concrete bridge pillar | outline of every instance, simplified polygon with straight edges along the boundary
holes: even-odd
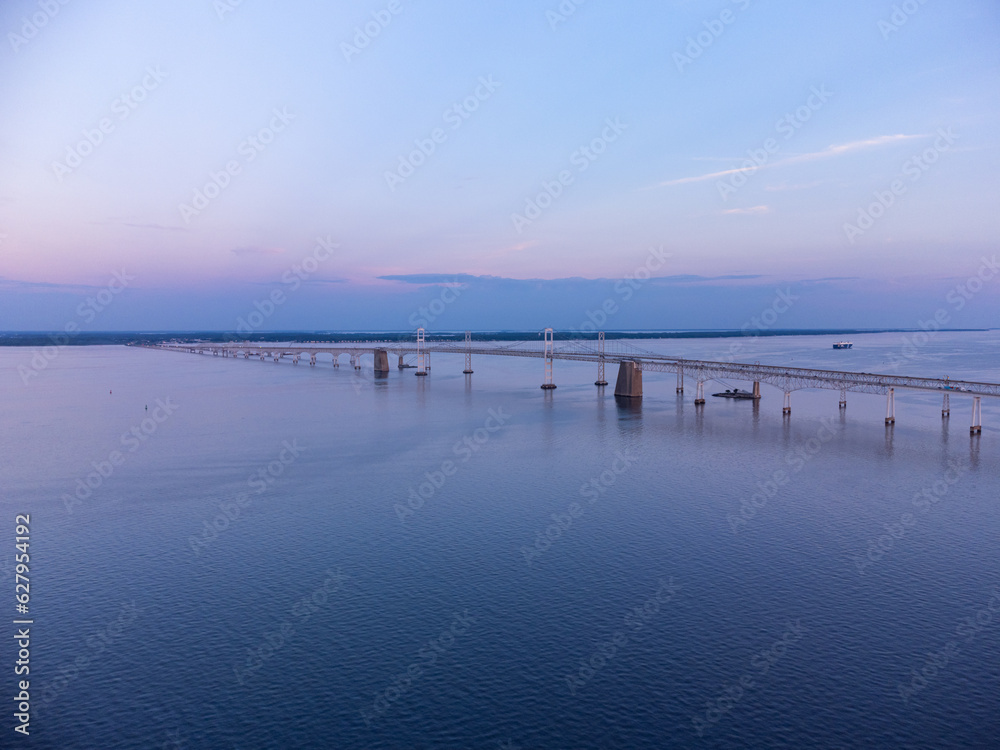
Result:
[[[401,352],[398,356],[398,369],[403,370],[405,367],[404,360],[404,356]]]
[[[374,372],[379,373],[389,373],[388,355],[387,351],[378,349],[374,353]]]
[[[642,398],[642,370],[638,363],[633,361],[621,361],[615,391],[615,397],[638,398]]]
[[[982,430],[981,405],[981,396],[975,396],[973,402],[973,412],[972,425],[970,429],[970,435],[976,435],[981,434]]]
[[[678,366],[677,371],[677,380],[676,393],[683,394],[684,390],[684,372],[682,366]]]
[[[942,417],[944,419],[950,417],[950,393],[945,392],[943,396]]]
[[[754,399],[761,399],[760,385],[760,381],[753,381],[753,387],[752,394]]]
[[[846,388],[841,388],[840,392],[840,396],[839,409],[846,409],[847,405],[846,392]]]
[[[890,388],[887,397],[887,412],[885,422],[886,425],[894,425],[895,421],[894,410],[894,388]]]
[[[791,391],[784,391],[784,399],[782,413],[784,415],[790,415],[791,411],[790,399],[791,395]]]
[[[704,405],[706,402],[704,395],[704,380],[698,379],[696,387],[696,397],[694,401],[694,405]]]

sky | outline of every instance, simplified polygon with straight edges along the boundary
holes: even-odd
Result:
[[[944,309],[952,327],[996,327],[1000,318],[998,175],[1000,168],[1000,6],[993,0],[843,0],[837,3],[746,0],[427,2],[400,0],[349,3],[188,0],[140,4],[113,0],[5,0],[0,12],[0,330],[208,330],[379,330],[616,329],[916,327]]]

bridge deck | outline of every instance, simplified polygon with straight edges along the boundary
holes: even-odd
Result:
[[[1000,397],[1000,384],[937,378],[853,372],[718,361],[692,360],[646,352],[628,345],[619,345],[601,354],[590,340],[563,342],[552,352],[551,359],[591,362],[619,363],[625,361],[635,361],[642,370],[653,372],[681,372],[700,381],[732,379],[766,383],[786,391],[814,388],[885,394],[891,389],[903,389],[940,392],[955,392],[976,396]],[[276,357],[327,354],[335,357],[345,353],[352,355],[373,354],[377,349],[402,355],[418,353],[417,346],[410,344],[363,342],[339,345],[253,344],[214,344],[194,342],[145,346],[152,348],[213,354]],[[527,346],[467,346],[460,344],[429,344],[423,347],[424,352],[523,357],[545,359],[545,351]]]

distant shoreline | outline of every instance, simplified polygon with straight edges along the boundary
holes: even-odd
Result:
[[[313,342],[324,343],[369,341],[406,342],[415,340],[415,331],[278,331],[247,334],[219,331],[87,332],[68,334],[59,331],[43,332],[0,332],[0,347],[31,346],[76,346],[121,345],[132,343],[150,343],[168,340],[198,340],[213,343],[242,341],[265,342]],[[885,333],[914,333],[922,329],[905,328],[853,329],[779,329],[763,331],[719,330],[649,330],[605,331],[605,339],[684,339],[801,336],[843,336]],[[528,341],[541,338],[541,331],[472,331],[472,339],[478,341]],[[464,331],[440,331],[427,334],[427,341],[464,341]],[[588,340],[596,339],[597,333],[556,329],[555,340],[579,339]],[[966,329],[941,329],[941,332],[983,332],[996,329],[970,328]]]

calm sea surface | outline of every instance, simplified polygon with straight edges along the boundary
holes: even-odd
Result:
[[[970,438],[971,398],[952,395],[952,418],[943,422],[939,394],[897,393],[895,428],[884,427],[885,396],[851,394],[842,413],[837,391],[795,391],[789,420],[781,416],[782,393],[765,385],[760,405],[710,398],[702,410],[693,405],[695,382],[679,398],[673,375],[646,373],[641,405],[617,405],[612,388],[595,389],[595,365],[555,361],[555,392],[542,392],[542,361],[476,356],[468,378],[460,356],[434,355],[429,378],[404,369],[376,381],[368,356],[360,372],[322,360],[317,367],[117,347],[69,347],[25,386],[17,366],[31,367],[32,349],[0,348],[1,562],[13,618],[14,517],[30,515],[32,748],[749,748],[1000,748],[1000,403],[984,399],[982,437]],[[681,356],[1000,381],[1000,332],[938,334],[922,345],[906,345],[903,334],[856,335],[851,351],[832,351],[830,337],[639,341],[635,346]],[[15,647],[7,624],[0,654],[3,695],[13,698]],[[0,747],[29,746],[16,735],[8,699]],[[707,384],[708,393],[749,383]]]

